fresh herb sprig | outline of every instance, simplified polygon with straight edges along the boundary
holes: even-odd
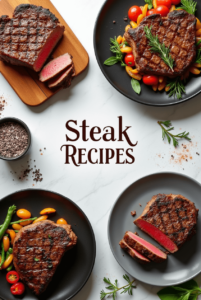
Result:
[[[169,287],[165,288],[158,292],[158,294],[157,294],[161,300],[196,300],[199,295],[201,295],[201,290],[198,285],[196,281],[192,280],[189,281],[183,284],[173,287]]]
[[[185,94],[185,87],[181,80],[181,79],[178,78],[178,79],[172,81],[167,84],[167,87],[169,87],[168,94],[169,92],[169,97],[173,96],[176,97],[178,98],[176,99],[180,99],[182,98],[182,94]]]
[[[152,0],[144,0],[147,5],[148,3],[148,9],[152,9],[153,7],[153,5]]]
[[[200,47],[197,51],[196,59],[195,63],[200,64],[201,64],[201,49]]]
[[[166,120],[168,121],[158,121],[158,123],[160,126],[162,130],[162,139],[165,140],[163,139],[167,138],[169,144],[171,143],[171,139],[172,139],[174,147],[177,147],[178,145],[178,139],[185,139],[189,141],[191,141],[192,140],[188,137],[190,133],[185,131],[181,133],[175,135],[170,132],[175,129],[173,128],[175,127],[171,127],[172,125],[170,120]],[[167,128],[169,129],[166,129]]]
[[[131,80],[131,85],[134,91],[138,94],[142,93],[141,92],[141,86],[138,80],[137,80],[133,78]]]
[[[109,285],[105,288],[111,291],[106,293],[103,289],[100,294],[100,298],[101,300],[105,298],[107,296],[112,296],[114,300],[116,299],[117,293],[118,291],[122,290],[121,294],[125,293],[129,293],[127,294],[132,295],[132,289],[137,287],[133,285],[133,284],[135,280],[133,280],[131,281],[129,277],[126,274],[122,277],[129,283],[124,286],[119,288],[118,287],[118,281],[117,279],[113,285],[108,277],[108,279],[104,277],[103,281]]]
[[[146,35],[147,39],[149,40],[149,44],[151,52],[158,53],[164,62],[168,65],[170,69],[174,72],[174,68],[173,70],[174,65],[174,61],[170,54],[170,48],[166,47],[164,43],[162,45],[160,42],[157,36],[152,35],[151,28],[152,30],[152,25],[150,28],[147,26],[144,27],[144,28]]]
[[[177,8],[178,9],[182,9],[186,11],[190,14],[194,14],[195,15],[196,10],[197,12],[196,5],[197,7],[197,2],[196,2],[192,0],[181,0],[181,2],[182,6]]]
[[[121,64],[121,66],[126,66],[126,65],[123,60],[124,57],[119,44],[117,41],[116,37],[113,38],[115,39],[111,38],[110,39],[110,51],[116,55],[109,58],[106,60],[105,60],[104,64],[108,66],[111,66],[115,64],[120,62]]]

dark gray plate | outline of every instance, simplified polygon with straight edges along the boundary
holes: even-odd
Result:
[[[24,295],[19,299],[28,300],[34,300],[38,299],[45,300],[69,300],[78,293],[87,281],[93,269],[96,253],[96,244],[93,230],[88,219],[82,210],[71,200],[59,194],[53,192],[42,190],[29,189],[17,192],[0,200],[0,225],[4,222],[8,207],[14,204],[19,208],[27,208],[32,214],[32,216],[39,216],[39,212],[46,207],[52,207],[56,209],[57,213],[49,217],[49,219],[55,221],[62,217],[67,220],[68,223],[72,225],[72,228],[78,237],[78,242],[76,246],[65,254],[60,265],[58,267],[52,281],[49,285],[47,289],[42,295],[38,297],[32,294],[30,290],[27,287]],[[0,297],[4,300],[13,300],[17,298],[10,293],[10,285],[6,281],[6,271],[0,271]],[[16,216],[12,219],[18,219]]]
[[[181,194],[194,202],[197,208],[201,211],[201,202],[200,198],[201,192],[201,185],[197,182],[189,177],[180,174],[167,172],[165,173],[159,173],[147,176],[135,182],[122,193],[116,202],[111,212],[108,225],[108,236],[111,249],[115,258],[125,271],[135,278],[145,283],[157,286],[169,286],[179,284],[191,279],[201,272],[201,244],[200,235],[201,219],[199,216],[198,219],[197,234],[189,241],[175,254],[169,255],[167,261],[160,264],[152,263],[148,265],[140,265],[121,249],[118,242],[123,238],[125,232],[128,230],[139,233],[142,238],[144,238],[155,245],[160,247],[157,243],[133,224],[134,219],[129,212],[136,210],[137,214],[136,218],[141,214],[148,201],[155,195],[159,193],[167,193]],[[139,206],[140,203],[142,207]]]
[[[201,91],[201,80],[200,76],[193,76],[192,74],[186,84],[186,94],[182,95],[182,99],[178,99],[173,97],[170,98],[166,92],[154,92],[151,87],[148,86],[141,83],[142,87],[142,91],[140,95],[137,95],[133,90],[131,86],[131,79],[125,71],[125,69],[118,64],[110,67],[104,65],[104,61],[108,58],[113,55],[110,51],[109,46],[111,37],[114,38],[114,36],[123,35],[125,31],[125,26],[130,23],[124,21],[124,17],[127,16],[129,8],[134,5],[142,6],[145,4],[144,0],[129,0],[125,1],[121,0],[106,0],[101,9],[96,22],[94,32],[94,47],[97,60],[100,68],[107,80],[121,93],[132,100],[142,104],[154,106],[165,106],[177,104],[188,100],[198,95]],[[197,0],[197,9],[196,16],[201,20],[201,3]],[[114,19],[117,24],[112,24]]]

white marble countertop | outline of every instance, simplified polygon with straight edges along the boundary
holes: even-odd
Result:
[[[32,144],[31,149],[26,157],[19,161],[12,163],[0,161],[0,198],[18,190],[28,188],[42,188],[61,193],[76,202],[84,211],[90,220],[95,232],[97,244],[97,254],[95,266],[90,279],[80,293],[73,300],[99,299],[99,293],[104,288],[103,277],[108,277],[112,280],[118,279],[123,284],[122,276],[125,272],[117,263],[110,250],[107,237],[107,223],[111,208],[119,195],[124,189],[137,179],[147,174],[162,171],[173,171],[188,175],[201,183],[201,157],[195,153],[201,153],[201,137],[200,133],[201,117],[201,95],[188,102],[180,105],[164,108],[154,108],[138,104],[124,97],[111,86],[102,74],[96,61],[93,46],[93,31],[96,17],[104,1],[100,0],[78,0],[74,1],[64,0],[51,0],[90,54],[90,64],[88,70],[75,79],[70,89],[61,91],[41,106],[32,108],[23,104],[4,78],[0,74],[0,95],[5,97],[7,104],[2,116],[13,116],[24,120],[28,125],[32,133]],[[135,163],[131,165],[116,165],[112,163],[108,165],[93,165],[89,164],[78,167],[64,164],[64,152],[60,152],[61,145],[65,144],[65,122],[70,119],[77,120],[79,125],[86,118],[88,125],[102,127],[109,125],[117,128],[117,116],[123,116],[124,126],[131,126],[130,135],[134,141],[138,141],[138,145],[134,149]],[[181,146],[176,150],[166,142],[162,141],[160,128],[157,124],[157,120],[171,120],[178,132],[188,130],[192,139],[192,143],[183,142],[188,146],[186,150]],[[35,164],[41,171],[43,175],[43,181],[34,185],[31,177],[27,180],[19,180],[19,174],[27,165],[28,159],[36,160]],[[152,300],[158,299],[156,294],[158,288],[137,282],[138,287],[134,292],[134,299],[141,300]],[[78,141],[75,146],[89,149],[93,147],[127,148],[127,142],[94,143]],[[119,295],[117,299],[132,299],[127,295]],[[199,283],[201,283],[201,276],[197,276]]]

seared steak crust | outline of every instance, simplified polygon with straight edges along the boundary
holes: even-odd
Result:
[[[196,51],[196,17],[182,10],[176,10],[170,13],[169,13],[167,17],[162,17],[158,14],[151,15],[145,18],[136,29],[129,29],[124,36],[126,40],[130,45],[132,47],[135,60],[138,71],[150,75],[159,75],[171,77],[181,76],[190,66],[195,61]],[[157,53],[151,53],[149,43],[144,30],[145,26],[152,27],[152,34],[158,36],[160,43],[164,43],[166,47],[170,47],[170,53],[174,61],[174,72],[170,69]]]
[[[159,194],[152,197],[152,198],[145,208],[141,216],[133,222],[137,225],[137,220],[141,219],[153,225],[161,231],[173,241],[177,246],[179,248],[196,233],[197,220],[198,216],[198,211],[195,206],[193,202],[181,195],[175,195],[171,194],[167,195],[163,194]]]
[[[28,4],[22,4],[15,8],[12,20],[7,16],[2,16],[0,19],[0,59],[15,65],[25,66],[33,69],[38,72],[42,66],[38,68],[35,64],[44,46],[45,46],[48,41],[50,45],[41,59],[44,64],[49,55],[52,51],[63,34],[65,28],[59,22],[55,15],[50,12],[49,10],[42,7]]]
[[[13,247],[14,261],[13,259],[14,266],[20,277],[37,296],[44,292],[51,280],[62,258],[66,251],[74,246],[77,242],[77,238],[71,229],[71,225],[58,225],[51,221],[47,220],[27,226],[20,230],[15,239]]]

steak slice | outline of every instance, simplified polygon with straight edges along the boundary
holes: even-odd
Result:
[[[39,80],[42,82],[48,81],[49,80],[57,75],[64,70],[73,65],[72,57],[70,54],[66,53],[65,54],[58,57],[52,60],[46,65],[44,67],[41,71],[39,75]]]
[[[126,251],[129,255],[140,263],[143,264],[150,263],[150,260],[144,256],[142,255],[134,249],[129,246],[125,241],[126,240],[122,239],[119,244],[122,249]]]
[[[71,229],[71,225],[58,225],[51,221],[47,220],[23,227],[16,236],[14,241],[13,248],[14,259],[13,260],[14,266],[19,275],[21,280],[37,295],[39,295],[45,291],[53,276],[65,252],[73,247],[77,242],[77,238]]]
[[[36,72],[40,71],[49,56],[63,35],[65,27],[59,23],[59,21],[54,14],[52,14],[49,10],[42,7],[28,4],[22,4],[17,6],[11,19],[7,16],[2,16],[0,19],[0,59],[9,63],[16,65],[28,67],[36,71]]]
[[[59,87],[61,86],[65,88],[69,87],[73,78],[75,75],[74,66],[71,66],[71,67],[65,70],[53,78],[48,82],[48,87],[51,88]]]
[[[181,76],[190,66],[195,60],[196,54],[196,17],[182,10],[176,10],[170,13],[169,13],[167,17],[163,17],[159,14],[154,14],[145,18],[136,29],[129,29],[124,35],[126,40],[132,48],[135,59],[136,66],[139,72],[150,75],[160,75],[170,77]],[[164,43],[166,47],[170,47],[170,54],[174,60],[174,73],[166,64],[157,53],[151,53],[149,43],[144,30],[145,26],[152,27],[152,34],[158,36],[160,43]]]
[[[127,231],[124,236],[124,239],[127,244],[132,248],[139,252],[140,253],[144,256],[153,261],[158,263],[162,262],[167,259],[167,255],[159,249],[150,243],[131,232],[129,231]]]
[[[195,206],[193,202],[181,195],[166,194],[158,194],[151,199],[146,206],[141,216],[134,221],[134,224],[138,226],[142,230],[148,234],[167,250],[172,253],[176,252],[180,247],[196,233],[196,228],[198,215],[198,211]]]

